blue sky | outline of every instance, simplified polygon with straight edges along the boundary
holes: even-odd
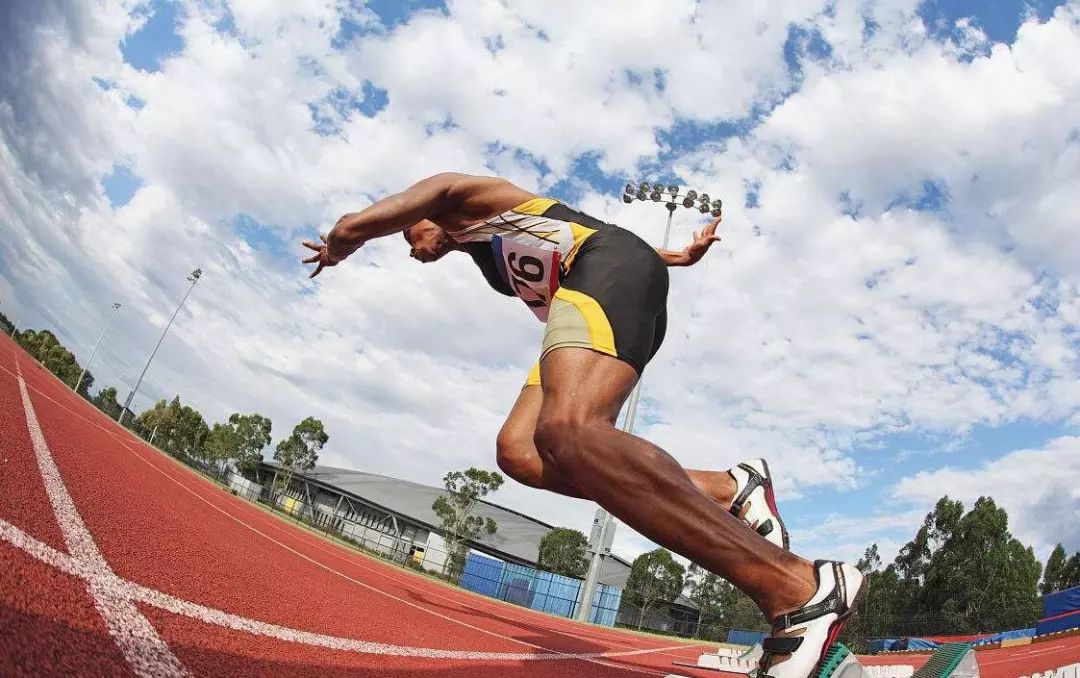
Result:
[[[945,491],[945,467],[970,472],[994,492],[997,464],[1018,451],[1048,449],[1053,442],[1079,433],[1064,384],[1078,349],[1067,255],[1035,229],[1019,230],[1011,205],[1043,205],[1047,225],[1068,183],[1067,144],[1030,136],[1047,127],[1036,111],[1010,109],[999,119],[1011,121],[968,142],[963,104],[946,95],[978,75],[963,65],[990,63],[992,43],[1014,49],[1018,61],[1039,51],[1017,45],[1019,26],[1051,23],[1061,2],[924,2],[910,16],[925,26],[926,42],[873,2],[860,5],[854,39],[841,2],[799,16],[730,16],[733,34],[702,41],[701,49],[722,50],[699,61],[693,50],[665,63],[664,54],[688,47],[659,28],[650,51],[598,30],[591,41],[575,33],[594,19],[583,14],[551,19],[506,6],[498,18],[436,3],[376,1],[340,15],[332,7],[317,16],[154,0],[124,19],[114,53],[95,54],[88,113],[68,125],[89,137],[95,123],[104,126],[89,162],[110,211],[85,222],[87,234],[107,223],[138,243],[153,234],[182,269],[220,255],[221,274],[207,276],[207,324],[232,337],[214,348],[217,362],[250,370],[215,389],[189,376],[209,358],[181,333],[175,354],[175,379],[148,384],[162,393],[184,388],[207,413],[235,409],[259,393],[268,409],[289,412],[297,400],[324,408],[341,432],[336,440],[382,438],[361,419],[346,413],[380,409],[407,422],[409,397],[385,375],[399,373],[404,384],[421,364],[466,393],[475,387],[477,423],[417,433],[408,450],[429,451],[440,435],[455,440],[429,466],[482,460],[465,452],[496,430],[538,330],[478,285],[469,285],[477,305],[431,321],[448,323],[427,330],[404,312],[395,295],[414,303],[459,294],[456,282],[427,288],[391,244],[367,247],[368,280],[353,272],[310,286],[296,260],[295,239],[424,173],[438,168],[501,172],[535,189],[638,229],[646,237],[659,237],[653,222],[617,202],[626,179],[706,186],[725,201],[732,243],[728,255],[680,277],[673,289],[672,316],[679,320],[660,360],[649,370],[642,433],[672,448],[688,464],[711,464],[705,448],[717,440],[717,457],[732,464],[735,453],[763,454],[786,462],[781,504],[810,547],[880,540],[894,546],[910,537],[915,523],[892,524],[884,519],[930,509],[917,483]],[[850,321],[868,328],[860,341],[843,345],[869,361],[864,367],[881,385],[868,385],[866,397],[840,392],[814,399],[813,388],[860,391],[861,358],[841,356],[835,373],[824,368],[837,358],[816,337]],[[957,178],[976,175],[997,195],[1012,189],[1001,177],[1025,177],[1022,148],[1046,154],[1044,183],[999,204]],[[328,447],[327,461],[405,476],[428,472],[396,456],[388,437],[382,454]],[[588,521],[589,508],[520,490],[506,490],[506,502],[552,522]],[[907,130],[861,90],[926,97],[907,117],[933,110],[928,127],[941,120],[942,130]],[[315,396],[298,354],[337,356],[336,401]],[[461,333],[471,312],[498,319],[506,333],[487,356],[476,354]],[[164,271],[141,272],[147,288],[138,302],[152,307],[176,296]],[[881,526],[851,536],[814,531],[829,519],[882,518]],[[338,310],[312,326],[303,325],[282,309],[311,303]],[[831,289],[844,264],[877,257],[851,288]],[[833,300],[833,308],[858,296],[863,307],[822,319],[814,293]],[[120,346],[101,368],[123,380],[130,369]],[[850,114],[846,128],[820,144],[813,131]],[[61,261],[88,291],[109,283]],[[34,286],[35,303],[52,308],[57,290]],[[1018,520],[1043,549],[1055,535]],[[1054,97],[1001,96],[987,108]],[[683,240],[696,224],[681,212],[674,237]],[[477,70],[460,76],[442,72],[443,62]],[[769,382],[772,369],[793,385],[776,387]],[[259,380],[295,373],[293,385]],[[1019,79],[1049,65],[1013,68]],[[207,22],[213,38],[184,28]],[[942,283],[927,291],[918,284],[941,274]],[[627,535],[620,543],[628,550],[645,547]],[[1034,130],[1003,142],[1009,128]],[[427,335],[444,337],[446,346],[427,346]],[[933,67],[939,80],[910,76]],[[1016,91],[1017,81],[1002,81],[1001,93]],[[536,99],[528,83],[545,83]]]

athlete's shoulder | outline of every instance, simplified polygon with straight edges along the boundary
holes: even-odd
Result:
[[[445,216],[452,217],[451,221],[463,221],[485,219],[509,210],[538,196],[500,177],[470,175],[461,173],[443,173],[429,178],[441,182],[445,187],[447,199]]]

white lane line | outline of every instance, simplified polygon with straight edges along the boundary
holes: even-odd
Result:
[[[295,643],[360,654],[452,660],[493,661],[554,661],[614,658],[642,655],[685,646],[681,645],[660,648],[587,653],[531,652],[525,653],[452,650],[403,646],[320,634],[277,625],[243,617],[181,599],[126,580],[113,573],[103,575],[71,555],[65,554],[38,540],[5,520],[0,519],[0,539],[24,551],[38,560],[69,575],[89,580],[96,579],[96,584],[121,600],[141,602],[159,609],[198,620],[215,626]]]
[[[137,675],[147,678],[160,677],[177,677],[190,675],[130,599],[118,595],[109,582],[115,575],[102,556],[85,524],[79,515],[48,449],[20,371],[17,377],[30,436],[47,494],[67,546],[73,558],[87,574],[88,590],[111,635],[128,663]]]

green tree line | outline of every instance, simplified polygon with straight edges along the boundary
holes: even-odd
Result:
[[[189,405],[183,405],[178,395],[169,401],[161,400],[135,417],[126,416],[124,426],[172,456],[218,470],[231,466],[248,478],[255,478],[266,447],[271,444],[272,421],[259,413],[233,413],[224,421],[209,426],[201,413]],[[79,382],[83,369],[73,353],[49,330],[32,330],[16,331],[12,322],[0,312],[0,326],[31,356],[71,388],[79,387],[78,393],[113,420],[119,418],[122,408],[116,387],[106,386],[91,394],[95,379],[88,370]],[[320,451],[328,440],[323,423],[314,417],[307,417],[294,427],[292,433],[277,444],[272,457],[282,465],[286,483],[293,473],[307,471],[315,466]]]
[[[1007,512],[988,497],[980,497],[967,512],[961,502],[944,497],[929,512],[912,540],[904,544],[891,564],[883,566],[876,543],[870,546],[856,565],[868,575],[868,592],[844,633],[850,642],[868,638],[979,633],[1032,627],[1042,613],[1042,595],[1080,583],[1080,551],[1069,558],[1060,544],[1051,552],[1040,585],[1040,576],[1044,570],[1031,547],[1023,545],[1009,530]]]

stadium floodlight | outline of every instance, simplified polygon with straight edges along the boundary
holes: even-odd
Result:
[[[650,195],[651,200],[655,202],[659,202],[662,198],[662,194],[660,191],[654,190]]]
[[[641,181],[638,187],[641,190],[645,191],[649,191],[651,188],[650,184],[646,181]]]
[[[636,194],[636,198],[640,200],[646,200],[647,196],[646,191],[642,189],[639,189]]]
[[[117,418],[117,422],[122,424],[125,414],[130,411],[130,407],[149,368],[168,331],[197,283],[202,276],[201,268],[196,268],[186,277],[190,285],[183,297],[171,316],[148,359],[135,385],[129,394]]]
[[[628,204],[632,203],[634,199],[633,195],[628,193],[624,193],[622,197],[623,198],[623,202]]]
[[[699,198],[702,203],[707,205],[710,201],[709,195],[706,193],[702,193]]]
[[[663,183],[658,182],[653,185],[653,190],[656,192],[664,193],[666,189]]]
[[[705,203],[701,203],[699,207],[699,211],[703,214],[709,213],[710,209],[709,205]]]
[[[688,196],[683,199],[682,204],[686,208],[691,208],[695,205],[693,199]]]
[[[105,336],[112,324],[122,306],[119,302],[112,303],[113,312],[98,338],[90,354],[76,383],[74,390],[77,394],[81,385],[87,373],[90,364],[93,360]]]
[[[689,190],[686,196],[690,201],[693,201],[697,199],[697,193],[695,190],[691,189],[692,190]]]
[[[722,212],[722,210],[718,208],[714,208],[711,212],[711,216],[716,217],[717,217],[721,216]]]
[[[679,190],[679,186],[675,185],[668,185],[668,191],[672,197],[678,196]]]
[[[712,207],[714,210],[718,210],[722,209],[722,200],[720,199],[714,199],[712,202]]]
[[[632,183],[628,183],[625,185],[624,192],[626,194],[631,195],[635,193],[635,188]]]

